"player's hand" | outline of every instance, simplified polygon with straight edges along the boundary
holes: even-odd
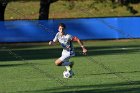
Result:
[[[87,53],[87,49],[85,48],[83,48],[83,54],[86,55]]]
[[[51,41],[50,40],[49,45],[53,45],[53,43],[55,42]]]

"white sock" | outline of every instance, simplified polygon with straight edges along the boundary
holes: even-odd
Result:
[[[70,71],[71,69],[71,67],[69,66],[65,66],[67,71]]]

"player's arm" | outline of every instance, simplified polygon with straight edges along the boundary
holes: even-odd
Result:
[[[78,37],[74,36],[72,39],[72,41],[77,41],[78,43],[81,47],[83,51],[83,54],[86,54],[87,53],[87,49],[85,47],[83,43]]]
[[[55,45],[55,42],[54,41],[50,41],[49,44],[50,45]]]
[[[58,40],[58,32],[55,37],[52,41],[49,42],[49,45],[55,45],[55,44]]]

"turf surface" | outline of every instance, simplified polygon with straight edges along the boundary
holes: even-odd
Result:
[[[70,60],[75,62],[73,70],[75,73],[75,77],[67,79],[63,79],[62,72],[66,69],[63,67],[58,67],[54,65],[54,61],[61,55],[61,47],[58,45],[51,47],[46,44],[48,43],[28,44],[30,43],[18,44],[1,44],[0,47],[0,93],[57,93],[140,93],[140,40],[133,39],[135,40],[120,40],[98,41],[86,41],[84,42],[88,50],[88,56],[83,56],[80,52],[81,50],[76,43],[74,43],[75,49],[77,55]]]

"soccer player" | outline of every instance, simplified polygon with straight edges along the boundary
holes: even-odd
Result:
[[[83,44],[80,40],[80,39],[75,36],[73,36],[69,34],[67,34],[65,30],[66,28],[65,24],[64,23],[60,23],[58,27],[58,32],[54,38],[53,41],[51,41],[50,40],[49,45],[54,45],[58,40],[59,42],[63,48],[62,54],[61,57],[56,60],[55,63],[57,66],[65,66],[68,72],[69,71],[71,74],[71,76],[74,74],[72,70],[73,64],[74,64],[73,62],[69,62],[69,60],[72,56],[76,56],[75,55],[74,49],[72,43],[73,41],[77,41],[80,46],[81,46],[83,54],[86,54],[87,53],[87,49],[85,48]]]

